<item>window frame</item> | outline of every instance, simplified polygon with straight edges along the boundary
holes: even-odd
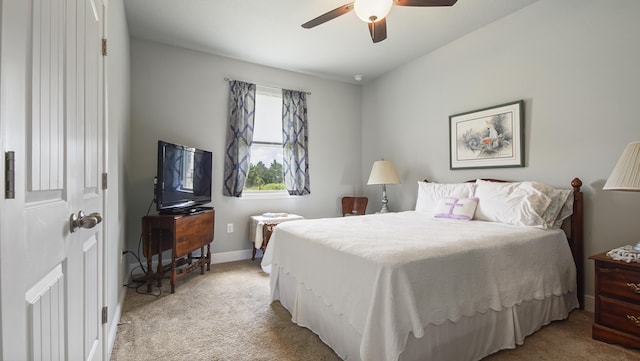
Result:
[[[249,199],[264,199],[287,198],[292,197],[286,189],[278,190],[252,190],[246,189],[246,178],[243,187],[242,198]],[[271,96],[279,98],[282,104],[282,89],[271,87],[256,85],[256,104],[257,102],[258,96]],[[262,141],[255,141],[255,132],[254,134],[254,139],[250,147],[253,155],[253,148],[255,145],[262,146],[280,146],[282,153],[284,150],[283,146],[284,144],[283,138],[280,143],[276,142]],[[255,120],[257,119],[257,116],[254,120],[254,132],[256,128]],[[282,132],[282,124],[280,120],[280,132]],[[284,168],[282,176],[284,184]],[[256,106],[256,115],[259,110]],[[284,167],[283,159],[281,165]],[[282,118],[281,113],[278,119]],[[265,164],[265,166],[270,166],[270,164]],[[255,164],[250,161],[250,164]]]

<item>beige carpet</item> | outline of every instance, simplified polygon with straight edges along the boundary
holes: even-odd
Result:
[[[208,361],[301,360],[340,360],[330,348],[323,344],[315,334],[290,322],[290,314],[277,302],[269,304],[269,276],[261,272],[258,260],[214,265],[204,276],[195,272],[178,282],[175,294],[169,294],[168,280],[161,289],[154,287],[154,295],[139,294],[133,288],[128,291],[111,361],[137,360],[204,360]],[[640,352],[590,339],[593,314],[585,311],[573,311],[568,320],[552,323],[526,339],[525,344],[512,350],[503,350],[484,359],[493,361],[514,360],[640,360]],[[139,289],[146,292],[146,286]]]

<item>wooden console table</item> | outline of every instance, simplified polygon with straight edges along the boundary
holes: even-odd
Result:
[[[167,271],[171,272],[169,276],[171,289],[171,293],[175,293],[175,281],[196,268],[200,267],[200,273],[204,274],[205,266],[209,272],[211,261],[210,243],[213,241],[214,231],[215,210],[211,208],[198,211],[191,214],[183,214],[167,215],[163,214],[146,216],[142,217],[143,247],[143,253],[147,260],[147,292],[151,292],[151,287],[155,280],[161,287],[161,280]],[[167,266],[163,265],[162,252],[171,249],[171,261]],[[152,261],[155,254],[158,259],[157,270],[153,272]],[[192,256],[192,252],[200,248],[201,255],[197,257]]]

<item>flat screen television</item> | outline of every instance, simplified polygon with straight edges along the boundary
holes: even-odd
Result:
[[[198,210],[203,205],[211,202],[212,167],[212,153],[209,151],[163,141],[158,141],[157,181],[156,186],[156,206],[158,212],[162,214],[173,213],[190,213]]]

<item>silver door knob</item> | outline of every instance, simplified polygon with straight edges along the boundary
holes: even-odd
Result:
[[[75,232],[78,228],[93,228],[102,221],[102,216],[97,212],[92,213],[86,216],[83,211],[79,211],[77,215],[75,214],[71,214],[70,219],[70,231],[71,233]]]

